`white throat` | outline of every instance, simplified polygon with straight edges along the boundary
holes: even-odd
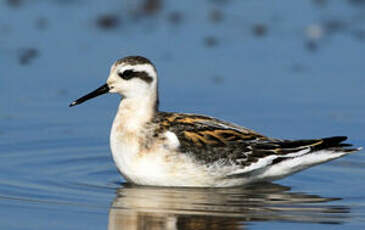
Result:
[[[157,96],[155,92],[150,94],[137,97],[124,98],[121,102],[118,109],[114,122],[119,126],[119,129],[123,129],[128,132],[138,132],[143,126],[147,122],[151,120],[156,110],[155,106],[157,102]]]

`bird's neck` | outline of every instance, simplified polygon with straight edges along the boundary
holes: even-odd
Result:
[[[116,121],[120,127],[127,131],[132,131],[132,132],[140,130],[147,122],[151,121],[156,112],[157,112],[158,98],[157,92],[146,95],[130,97],[123,98],[120,103],[116,117]]]

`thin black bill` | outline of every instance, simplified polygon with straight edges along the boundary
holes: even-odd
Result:
[[[110,89],[108,85],[106,84],[103,85],[97,89],[86,95],[76,100],[69,105],[69,107],[71,107],[82,103],[88,100],[103,94],[108,93]]]

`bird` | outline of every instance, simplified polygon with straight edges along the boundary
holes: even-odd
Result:
[[[108,93],[116,93],[121,95],[121,100],[111,128],[110,139],[110,146],[113,159],[117,168],[126,181],[136,185],[179,187],[227,187],[242,186],[253,183],[277,180],[319,164],[333,160],[360,150],[362,148],[355,148],[350,144],[344,143],[346,136],[335,136],[322,138],[293,140],[272,138],[245,127],[209,116],[198,114],[186,113],[164,112],[159,110],[158,81],[157,71],[153,63],[147,58],[140,56],[127,56],[116,61],[111,67],[109,75],[105,84],[88,94],[76,100],[68,106],[73,107],[97,96]]]

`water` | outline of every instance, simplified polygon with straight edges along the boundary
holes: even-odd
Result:
[[[365,227],[364,170],[365,163],[363,151],[308,170],[271,184],[262,184],[230,189],[185,189],[149,188],[126,185],[114,166],[109,148],[109,130],[119,99],[117,95],[101,97],[71,109],[67,107],[70,102],[104,83],[110,66],[115,59],[126,55],[139,54],[150,58],[157,66],[160,77],[161,110],[202,113],[241,124],[271,136],[282,138],[306,138],[337,135],[348,135],[355,146],[365,146],[364,126],[365,120],[364,98],[365,6],[362,1],[283,1],[279,6],[272,1],[185,1],[135,1],[33,0],[5,0],[0,3],[0,229],[174,229],[306,229],[310,227],[318,229],[360,229]]]

